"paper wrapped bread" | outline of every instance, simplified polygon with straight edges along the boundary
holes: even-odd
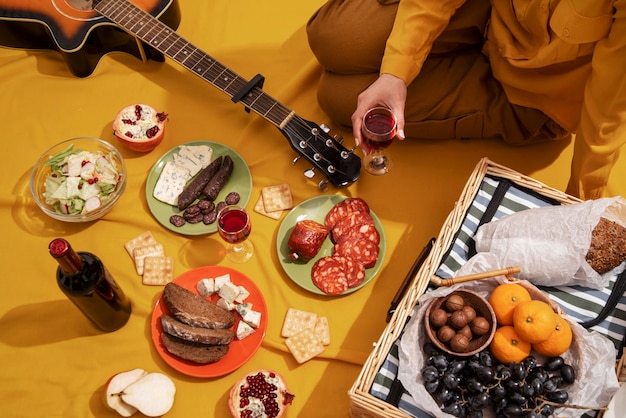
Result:
[[[520,266],[522,271],[521,277],[539,285],[555,286],[569,284],[576,284],[594,288],[601,288],[607,286],[610,275],[623,271],[626,258],[626,202],[621,196],[587,201],[570,205],[556,206],[525,210],[482,225],[478,230],[475,237],[477,251],[495,254],[503,266],[514,265]]]

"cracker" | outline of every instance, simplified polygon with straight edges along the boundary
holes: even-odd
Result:
[[[134,249],[133,254],[135,265],[136,270],[138,275],[143,275],[144,269],[144,262],[146,257],[155,256],[164,256],[164,248],[162,244],[158,243],[139,247]]]
[[[313,330],[318,318],[317,314],[300,310],[293,308],[289,308],[286,313],[281,332],[281,336],[287,338],[292,336],[300,332],[305,329],[309,329]]]
[[[324,316],[318,317],[318,318],[314,327],[314,331],[319,340],[322,345],[329,345],[331,341],[330,334],[330,329],[329,325],[328,318]]]
[[[272,212],[267,212],[265,209],[263,202],[263,197],[259,195],[259,198],[256,204],[255,203],[254,211],[270,218],[278,220],[281,216],[283,211],[281,210],[276,211]]]
[[[285,340],[285,344],[296,360],[300,364],[305,362],[320,354],[324,351],[324,347],[317,337],[313,329],[311,328],[307,328],[290,337]]]
[[[134,254],[133,253],[136,248],[153,244],[157,244],[156,240],[150,231],[147,231],[135,237],[124,244],[124,246],[129,255],[134,258]]]
[[[293,206],[293,202],[291,190],[289,184],[282,184],[280,185],[268,186],[261,188],[261,194],[265,211],[272,212],[280,210],[291,209]]]
[[[165,256],[147,256],[144,260],[144,267],[142,279],[143,284],[148,285],[165,285],[173,280],[174,258]]]

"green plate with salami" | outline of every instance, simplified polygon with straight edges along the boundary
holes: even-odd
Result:
[[[335,195],[324,195],[311,198],[294,207],[284,218],[279,228],[276,242],[279,261],[283,269],[293,282],[306,290],[316,294],[327,295],[313,283],[311,272],[313,266],[317,260],[325,256],[332,255],[333,245],[329,237],[327,237],[316,257],[306,262],[294,261],[289,258],[290,251],[288,247],[289,238],[296,222],[306,219],[310,219],[323,224],[326,215],[333,206],[346,198],[345,196]],[[362,283],[345,291],[341,295],[349,294],[365,286],[377,275],[381,268],[386,254],[386,237],[380,220],[371,209],[370,214],[380,235],[379,255],[374,267],[365,270],[365,278]]]
[[[232,159],[234,168],[229,180],[219,193],[215,203],[223,201],[228,193],[235,192],[240,195],[239,205],[245,207],[249,201],[252,189],[252,177],[248,166],[244,159],[233,149],[221,143],[209,141],[192,141],[171,149],[158,159],[149,172],[146,184],[146,198],[149,209],[157,221],[166,228],[174,232],[186,235],[202,235],[217,232],[217,226],[215,222],[207,225],[202,222],[193,224],[187,223],[181,226],[175,226],[170,221],[171,215],[182,214],[175,205],[168,204],[154,197],[155,187],[167,162],[173,162],[182,147],[207,146],[212,149],[212,158],[229,155]],[[192,180],[188,179],[187,184]]]

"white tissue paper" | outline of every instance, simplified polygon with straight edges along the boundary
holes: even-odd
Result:
[[[477,253],[486,252],[494,254],[502,266],[520,266],[521,272],[519,278],[532,281],[535,285],[555,286],[573,284],[599,289],[608,286],[609,278],[625,269],[625,262],[610,272],[600,275],[586,262],[585,257],[589,249],[593,230],[602,216],[623,226],[626,224],[626,202],[621,196],[587,201],[570,205],[554,206],[526,210],[509,215],[481,226],[475,236]]]

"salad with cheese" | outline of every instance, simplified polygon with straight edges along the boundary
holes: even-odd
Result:
[[[57,213],[74,215],[88,213],[102,206],[112,193],[116,191],[120,180],[120,175],[113,158],[112,154],[105,155],[100,151],[92,152],[75,149],[72,145],[50,158],[45,164],[50,167],[50,173],[45,180],[45,202],[54,207]]]

